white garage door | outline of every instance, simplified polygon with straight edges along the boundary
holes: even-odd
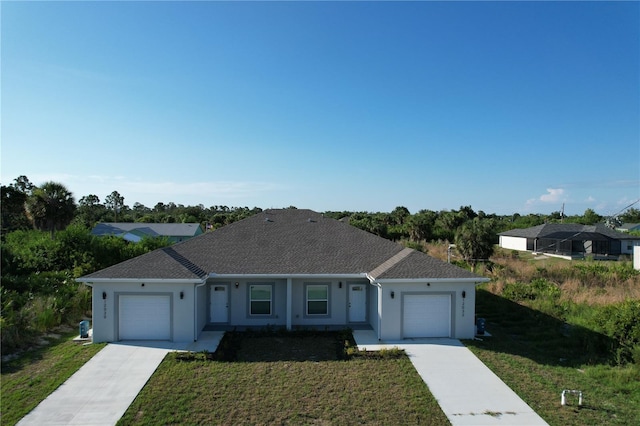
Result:
[[[119,295],[119,340],[170,340],[171,336],[170,323],[171,319],[170,314],[170,297],[167,295]]]
[[[403,317],[403,337],[407,338],[422,337],[450,337],[451,321],[451,303],[450,295],[436,295],[421,294],[417,295],[408,295],[404,296]]]

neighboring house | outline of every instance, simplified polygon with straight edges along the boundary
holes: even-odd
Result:
[[[515,229],[498,234],[500,247],[522,251],[527,251],[573,257],[582,257],[586,255],[601,256],[607,257],[612,256],[616,257],[622,254],[632,255],[634,245],[640,245],[640,237],[633,236],[625,233],[617,232],[601,224],[593,225],[567,224],[545,224],[525,229]]]
[[[475,333],[475,285],[488,280],[463,269],[309,210],[286,209],[266,211],[179,244],[157,250],[77,279],[93,288],[93,342],[143,339],[185,341],[196,340],[203,329],[227,330],[236,327],[258,327],[270,325],[287,329],[306,328],[324,329],[342,327],[373,329],[381,340],[421,337],[473,338]]]
[[[196,236],[203,234],[202,226],[198,223],[98,223],[91,232],[93,235],[100,236],[111,235],[120,237],[133,242],[138,242],[145,237],[166,237],[173,243],[184,241]]]
[[[622,232],[640,231],[640,223],[625,223],[620,226],[621,227],[616,228],[617,231]]]

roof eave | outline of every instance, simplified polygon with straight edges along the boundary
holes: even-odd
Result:
[[[477,284],[491,281],[489,278],[480,277],[474,278],[398,278],[378,279],[368,276],[368,277],[371,282],[375,282],[383,284],[386,283],[392,284],[390,283],[473,283]]]
[[[320,279],[334,278],[339,279],[364,279],[368,278],[367,274],[363,273],[337,274],[333,273],[311,274],[237,274],[222,274],[210,273],[208,278],[215,279],[226,279],[265,278],[284,279],[288,278],[297,279],[302,279],[306,278],[311,279],[313,278]]]
[[[174,279],[152,278],[99,278],[81,277],[76,279],[76,282],[81,282],[90,286],[96,283],[153,283],[176,284],[197,284],[205,282],[207,278],[199,279]]]

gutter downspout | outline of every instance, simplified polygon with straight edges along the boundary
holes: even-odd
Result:
[[[382,329],[381,331],[382,323],[382,303],[383,292],[382,285],[378,283],[375,284],[378,288],[378,334],[377,332],[378,341],[381,341]]]
[[[292,278],[287,278],[286,299],[286,327],[287,331],[292,330]]]
[[[198,302],[197,304],[198,298],[198,293],[197,292],[198,288],[204,286],[206,283],[206,278],[202,283],[194,285],[194,342],[197,341],[198,335],[198,329],[197,331],[198,325]]]

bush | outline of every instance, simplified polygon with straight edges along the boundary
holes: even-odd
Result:
[[[640,300],[628,300],[623,303],[602,307],[595,318],[596,325],[602,332],[610,337],[614,340],[614,346],[612,349],[614,353],[616,364],[622,364],[633,362],[638,362],[638,348],[640,345]]]
[[[79,225],[73,225],[57,233],[53,239],[50,233],[33,230],[11,232],[7,234],[1,244],[2,265],[0,330],[3,354],[29,345],[32,337],[62,324],[77,322],[91,310],[91,291],[86,285],[76,283],[75,278],[170,244],[167,238],[146,238],[138,243],[130,243],[118,237],[96,237],[91,235],[89,230]]]
[[[3,270],[3,274],[12,272],[16,274],[26,274],[39,271],[50,271],[58,269],[57,259],[58,255],[58,242],[52,239],[49,232],[35,231],[15,231],[7,234],[3,243],[4,249],[2,254],[10,256],[10,262],[14,266],[13,270],[7,271]]]
[[[405,247],[413,249],[417,251],[424,252],[426,252],[424,245],[421,243],[408,240],[403,240],[402,243]]]
[[[549,298],[555,300],[559,299],[561,292],[560,288],[557,285],[542,278],[532,280],[531,285],[536,298]]]
[[[34,335],[45,332],[63,324],[74,324],[85,316],[91,309],[91,289],[84,284],[80,284],[60,273],[49,273],[48,279],[43,280],[35,274],[22,279],[27,283],[31,282],[35,291],[21,292],[5,288],[3,279],[2,298],[2,313],[0,321],[2,352],[9,353],[21,348],[29,346]],[[38,284],[33,284],[34,280]]]
[[[517,302],[527,300],[533,300],[534,298],[533,292],[531,286],[525,283],[517,282],[513,283],[509,283],[505,284],[503,290],[502,295],[506,298],[513,301]]]
[[[515,283],[507,283],[504,287],[503,296],[514,301],[518,301],[544,299],[558,300],[561,294],[561,291],[559,287],[543,278],[533,279],[530,284],[517,282]]]

